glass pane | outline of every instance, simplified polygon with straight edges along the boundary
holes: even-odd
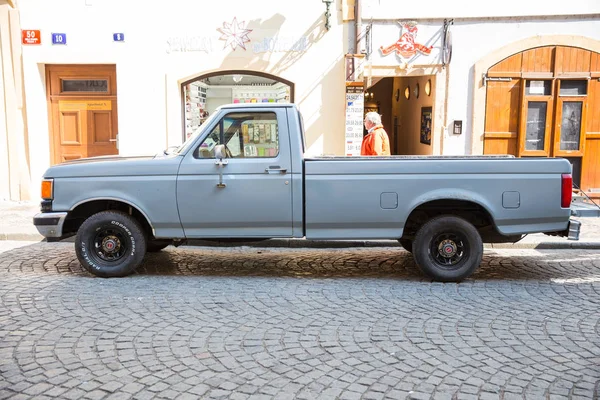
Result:
[[[87,80],[73,79],[71,80],[61,80],[61,84],[62,92],[101,92],[108,93],[108,80]]]
[[[196,152],[196,158],[214,158],[214,146],[221,143],[225,143],[227,152],[229,158],[245,158],[276,157],[279,152],[279,143],[277,119],[275,113],[261,112],[263,113],[232,113],[223,118],[199,147]],[[221,127],[224,133],[221,136]]]
[[[526,133],[526,137],[525,150],[544,150],[546,122],[547,108],[547,102],[528,102]]]
[[[560,95],[564,96],[587,95],[587,80],[564,80],[560,82]]]
[[[551,81],[537,80],[526,80],[526,95],[551,95]]]
[[[579,150],[580,146],[581,116],[582,118],[582,102],[568,102],[564,101],[562,108],[562,115],[560,139],[560,150]]]
[[[215,146],[221,143],[221,136],[220,131],[221,123],[219,123],[204,140],[198,148],[195,153],[195,158],[215,158],[214,149]]]

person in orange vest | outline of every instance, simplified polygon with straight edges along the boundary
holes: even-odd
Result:
[[[365,117],[364,124],[368,134],[363,139],[361,147],[361,156],[390,156],[390,144],[388,135],[384,129],[381,122],[381,116],[376,112],[368,112]]]

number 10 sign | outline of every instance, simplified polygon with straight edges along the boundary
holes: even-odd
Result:
[[[64,33],[52,33],[52,44],[65,45],[66,45],[67,41],[66,34]]]

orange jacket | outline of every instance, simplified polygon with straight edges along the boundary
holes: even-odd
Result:
[[[390,156],[390,145],[388,136],[386,132],[383,128],[383,126],[379,125],[370,133],[364,137],[362,142],[361,149],[361,155],[371,156],[375,156],[379,155],[384,156]]]

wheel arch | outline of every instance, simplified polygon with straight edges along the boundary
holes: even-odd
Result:
[[[404,225],[403,233],[403,237],[413,237],[417,229],[430,219],[443,214],[453,215],[461,217],[473,224],[476,228],[480,229],[488,226],[498,232],[493,213],[488,203],[481,197],[465,191],[450,193],[442,190],[419,197],[413,204]]]
[[[131,202],[118,197],[99,197],[101,198],[85,199],[73,205],[68,212],[63,230],[67,235],[76,233],[78,229],[85,220],[91,216],[99,212],[109,210],[113,210],[125,212],[135,218],[142,226],[148,236],[155,237],[155,230],[147,215],[142,208]]]

